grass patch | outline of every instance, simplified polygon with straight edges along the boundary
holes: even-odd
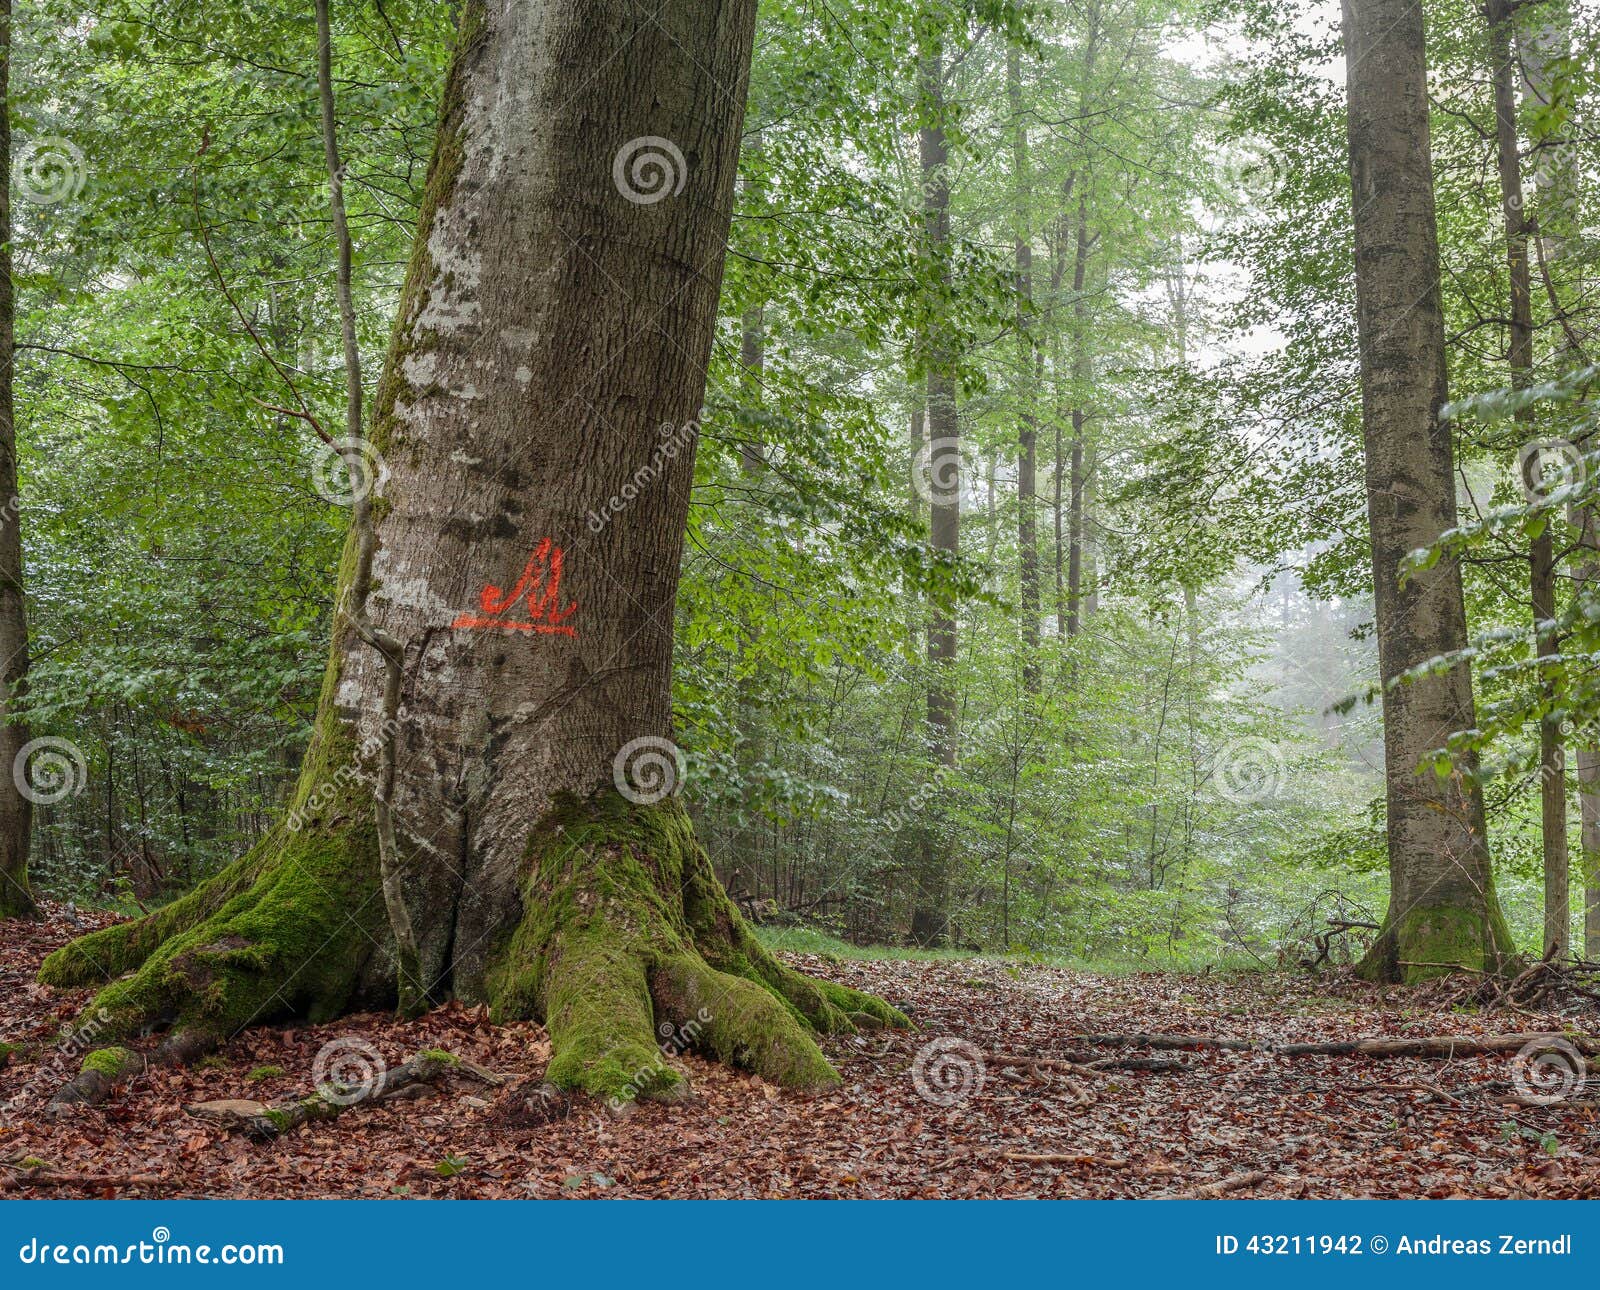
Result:
[[[753,929],[757,940],[771,952],[811,954],[842,961],[887,961],[982,962],[1012,966],[1031,965],[1062,968],[1112,977],[1150,971],[1197,972],[1209,966],[1214,973],[1263,973],[1268,967],[1246,955],[1215,960],[1114,958],[1094,959],[1065,954],[1024,951],[974,951],[957,948],[929,949],[905,946],[857,946],[814,928],[758,926]]]
[[[274,1065],[263,1065],[253,1068],[247,1075],[247,1080],[254,1083],[262,1082],[269,1079],[280,1078],[287,1074],[284,1068]]]

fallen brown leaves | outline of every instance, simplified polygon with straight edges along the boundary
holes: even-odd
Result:
[[[55,1035],[88,997],[47,991],[32,981],[42,955],[80,930],[55,906],[47,923],[5,923],[0,938],[0,1042],[28,1044],[0,1073],[0,1187],[9,1194],[71,1196],[835,1197],[1474,1196],[1600,1196],[1600,1112],[1574,1099],[1548,1106],[1511,1106],[1511,1056],[1384,1060],[1217,1049],[1189,1052],[1085,1051],[1074,1035],[1158,1032],[1281,1043],[1600,1028],[1596,1012],[1458,1015],[1414,992],[1375,989],[1340,977],[1146,974],[1107,977],[981,961],[841,963],[794,956],[800,969],[875,991],[909,1011],[922,1029],[826,1041],[845,1083],[835,1092],[807,1099],[698,1058],[683,1058],[695,1096],[683,1107],[643,1106],[619,1120],[594,1103],[540,1093],[549,1042],[538,1025],[492,1026],[481,1010],[452,1005],[409,1024],[371,1013],[320,1026],[281,1025],[250,1030],[194,1069],[153,1066],[103,1106],[46,1113],[45,1102],[77,1064],[57,1057]],[[305,1092],[319,1048],[338,1036],[359,1037],[392,1065],[423,1049],[444,1049],[512,1079],[496,1095],[454,1078],[259,1142],[185,1113],[188,1104],[237,1098],[272,1104]],[[921,1047],[954,1036],[984,1054],[984,1078],[951,1106],[921,1096],[910,1070]]]

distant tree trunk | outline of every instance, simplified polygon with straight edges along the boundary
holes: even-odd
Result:
[[[107,1038],[170,1022],[169,1052],[186,1057],[250,1024],[285,1016],[329,1017],[397,999],[395,946],[380,894],[380,855],[374,811],[374,753],[391,737],[398,753],[390,798],[427,993],[488,1004],[492,1017],[543,1019],[553,1044],[546,1079],[619,1101],[678,1094],[683,1078],[657,1047],[667,1033],[791,1087],[824,1087],[838,1080],[811,1035],[899,1015],[864,995],[793,973],[762,949],[723,891],[676,795],[681,768],[670,734],[673,615],[693,473],[693,427],[701,412],[729,222],[756,3],[673,4],[647,14],[624,0],[502,5],[467,0],[394,337],[373,416],[371,443],[382,455],[371,612],[375,627],[404,645],[404,694],[392,737],[383,730],[385,667],[351,620],[348,593],[357,542],[351,534],[336,608],[334,642],[312,741],[287,819],[230,869],[155,914],[75,941],[47,958],[40,977],[53,986],[111,980],[92,1002]],[[626,489],[627,514],[594,523]]]
[[[761,804],[766,753],[761,700],[762,684],[748,660],[761,641],[761,622],[745,610],[740,610],[739,664],[740,668],[738,726],[741,738],[738,756],[742,783],[743,825],[739,832],[734,860],[736,874],[743,873],[746,862],[759,881],[761,870],[760,851],[768,831]],[[765,309],[757,302],[742,312],[740,357],[741,403],[744,414],[753,417],[762,409],[765,350]],[[759,487],[767,466],[765,444],[749,432],[740,435],[738,451],[741,477],[753,495]],[[745,504],[752,507],[759,504],[752,495]]]
[[[12,269],[12,224],[10,194],[11,155],[9,114],[12,19],[11,0],[0,0],[0,507],[0,666],[0,776],[0,917],[30,917],[36,910],[27,870],[33,807],[18,785],[27,782],[28,767],[21,764],[23,748],[30,740],[23,716],[29,647],[24,596],[19,492],[13,397],[15,308]]]
[[[923,231],[926,268],[939,282],[927,340],[926,389],[928,416],[927,474],[931,482],[930,543],[936,556],[955,557],[959,551],[961,477],[954,355],[944,317],[943,290],[949,280],[949,195],[948,148],[944,126],[943,52],[935,42],[922,56],[919,79],[924,119],[919,131],[919,150],[924,192]],[[957,628],[953,614],[943,603],[935,603],[928,632],[929,687],[927,703],[931,758],[937,767],[955,766],[955,699],[949,677],[957,656]],[[947,859],[941,830],[932,826],[923,830],[922,852],[911,931],[912,939],[921,946],[942,943],[948,926]]]
[[[1511,13],[1525,101],[1538,112],[1533,129],[1531,171],[1541,273],[1556,263],[1571,263],[1562,251],[1579,226],[1578,183],[1572,139],[1541,124],[1555,108],[1564,120],[1570,117],[1572,86],[1553,75],[1553,65],[1570,53],[1570,12],[1565,0],[1546,0],[1536,6],[1520,6]],[[1579,723],[1574,731],[1580,824],[1580,864],[1583,888],[1584,957],[1600,959],[1600,748],[1592,723]],[[1593,598],[1600,589],[1600,518],[1592,501],[1574,504],[1570,518],[1579,535],[1572,559],[1573,592],[1579,602]],[[1567,302],[1552,283],[1545,284],[1561,328],[1556,357],[1568,367],[1586,362]],[[1566,284],[1581,299],[1584,285],[1580,268],[1578,282]]]
[[[1040,687],[1039,650],[1040,595],[1036,519],[1037,475],[1037,420],[1033,403],[1038,371],[1038,345],[1031,332],[1033,252],[1030,237],[1031,184],[1029,179],[1028,132],[1023,116],[1020,53],[1014,44],[1008,51],[1007,79],[1008,103],[1012,117],[1012,159],[1015,189],[1015,260],[1016,270],[1019,410],[1018,529],[1020,612],[1022,618],[1023,680],[1027,693],[1037,693]]]
[[[1072,378],[1074,384],[1070,478],[1066,636],[1074,638],[1080,630],[1083,575],[1086,399],[1091,370],[1088,345],[1086,283],[1090,244],[1088,229],[1086,195],[1080,190],[1075,230]]]
[[[909,392],[907,422],[908,430],[907,441],[910,453],[910,470],[908,495],[909,515],[913,521],[920,522],[922,517],[922,498],[916,483],[920,457],[925,443],[925,431],[926,407],[925,398],[926,386],[924,381],[914,379]]]
[[[1486,11],[1496,122],[1496,147],[1508,263],[1510,342],[1508,358],[1514,388],[1525,389],[1532,379],[1534,357],[1528,219],[1525,209],[1517,126],[1516,73],[1512,52],[1512,12],[1507,0],[1491,0]],[[1559,717],[1552,712],[1541,718],[1539,770],[1544,898],[1544,928],[1541,952],[1554,948],[1557,957],[1566,957],[1570,938],[1570,909],[1565,770]],[[1555,631],[1545,627],[1556,615],[1556,563],[1552,530],[1559,516],[1550,513],[1542,530],[1530,543],[1530,597],[1538,658],[1553,659],[1560,650]],[[1535,430],[1533,408],[1524,406],[1515,413],[1516,424],[1530,437]],[[1547,703],[1553,698],[1550,678],[1541,670],[1540,684]]]
[[[1091,444],[1085,453],[1083,497],[1083,607],[1082,618],[1084,622],[1098,613],[1100,605],[1101,572],[1097,537],[1099,445]]]
[[[1066,577],[1066,518],[1064,488],[1067,465],[1064,438],[1065,410],[1062,404],[1060,375],[1062,360],[1058,341],[1052,340],[1052,365],[1055,372],[1055,401],[1053,459],[1053,555],[1055,621],[1057,639],[1066,638],[1067,610]]]
[[[1513,950],[1493,888],[1481,791],[1471,762],[1447,777],[1436,774],[1431,759],[1452,733],[1475,727],[1470,671],[1464,662],[1406,684],[1401,675],[1434,657],[1464,649],[1467,638],[1459,564],[1449,557],[1401,582],[1399,565],[1409,552],[1428,546],[1455,523],[1453,450],[1449,428],[1438,417],[1446,398],[1445,349],[1431,165],[1423,15],[1411,0],[1343,0],[1367,490],[1383,700],[1391,899],[1384,924],[1362,967],[1374,978],[1413,981],[1448,972],[1452,966],[1498,969]]]

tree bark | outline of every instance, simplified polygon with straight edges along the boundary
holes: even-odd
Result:
[[[1508,359],[1514,389],[1525,389],[1532,381],[1534,356],[1528,221],[1526,217],[1517,126],[1516,75],[1512,51],[1512,10],[1506,0],[1490,0],[1486,9],[1488,42],[1496,117],[1496,150],[1508,263],[1510,340]],[[1567,841],[1565,766],[1559,717],[1547,710],[1539,722],[1540,755],[1539,764],[1544,910],[1541,953],[1554,947],[1556,957],[1566,957],[1570,936],[1569,860]],[[1548,512],[1543,527],[1530,543],[1530,597],[1537,656],[1541,661],[1540,690],[1545,708],[1554,706],[1553,687],[1542,663],[1558,655],[1559,643],[1551,624],[1556,614],[1556,564],[1552,529],[1559,515]],[[1532,407],[1517,410],[1514,420],[1526,437],[1535,433]]]
[[[1531,174],[1540,262],[1543,267],[1565,261],[1564,248],[1579,226],[1578,184],[1572,140],[1538,125],[1533,129]],[[1541,110],[1556,106],[1570,113],[1572,88],[1552,74],[1556,61],[1567,56],[1571,47],[1571,15],[1565,0],[1545,0],[1541,4],[1512,12],[1524,102]],[[1584,956],[1592,961],[1600,956],[1600,752],[1591,723],[1584,722],[1574,732],[1580,825],[1580,865],[1583,889]],[[1573,505],[1571,521],[1579,533],[1572,559],[1573,592],[1580,601],[1592,596],[1600,574],[1600,519],[1591,500]],[[1573,328],[1567,301],[1553,284],[1547,283],[1547,293],[1562,329],[1556,357],[1568,367],[1586,362],[1579,335]],[[1582,298],[1582,269],[1576,283],[1569,284]]]
[[[394,337],[373,413],[371,443],[382,454],[370,610],[374,627],[403,646],[403,689],[393,731],[384,731],[386,665],[358,631],[346,596],[358,556],[354,531],[346,547],[331,655],[315,731],[288,817],[231,869],[154,915],[77,940],[47,959],[40,977],[55,986],[112,980],[90,1005],[115,1033],[168,1023],[168,1048],[188,1056],[252,1023],[290,1014],[320,1019],[397,1000],[395,940],[385,915],[374,804],[378,751],[393,741],[392,807],[404,903],[417,933],[419,969],[429,996],[487,1002],[494,1018],[541,1018],[553,1042],[548,1081],[621,1101],[679,1093],[682,1077],[657,1051],[658,1030],[792,1087],[836,1082],[813,1032],[904,1021],[878,1000],[785,969],[760,947],[721,889],[677,799],[678,752],[669,739],[673,611],[693,470],[693,428],[700,412],[727,235],[754,20],[754,0],[673,4],[647,15],[621,0],[498,6],[467,0]],[[594,528],[594,513],[627,495],[628,514]]]
[[[949,285],[949,198],[948,147],[944,127],[943,54],[935,36],[922,56],[919,68],[921,110],[925,117],[919,131],[919,155],[923,186],[923,229],[925,269],[934,279],[926,348],[927,457],[930,492],[930,542],[935,555],[953,558],[959,553],[961,474],[955,364],[944,316],[944,295]],[[927,644],[929,679],[927,706],[931,760],[939,767],[955,766],[955,701],[949,677],[957,657],[957,626],[953,613],[941,598],[930,616]],[[948,924],[948,861],[941,833],[935,825],[924,829],[910,937],[923,946],[941,944]]]
[[[1494,893],[1481,792],[1470,757],[1440,776],[1431,762],[1452,733],[1475,727],[1470,671],[1464,661],[1409,681],[1405,675],[1430,659],[1464,650],[1467,638],[1459,564],[1449,557],[1401,582],[1399,565],[1409,552],[1428,546],[1455,523],[1453,444],[1439,413],[1446,399],[1445,351],[1431,163],[1423,15],[1409,0],[1343,0],[1366,477],[1383,700],[1387,821],[1391,895],[1388,913],[1363,967],[1374,978],[1414,980],[1442,974],[1452,965],[1497,969],[1513,949]]]
[[[1068,538],[1067,601],[1066,635],[1070,639],[1079,633],[1082,616],[1084,522],[1086,393],[1090,375],[1087,329],[1087,303],[1085,292],[1090,245],[1088,227],[1086,195],[1080,190],[1076,220],[1073,281],[1072,376],[1074,391],[1071,415],[1070,484]]]
[[[12,23],[12,0],[0,0],[0,177],[6,177],[0,184],[0,502],[0,693],[0,839],[0,917],[32,917],[36,908],[27,873],[33,802],[19,787],[28,780],[22,754],[30,735],[23,717],[29,650],[24,593],[13,391],[15,345],[14,330],[15,308],[12,270],[11,151],[9,114]]]
[[[1008,51],[1007,78],[1008,103],[1012,118],[1012,159],[1015,193],[1015,221],[1016,315],[1018,360],[1018,531],[1020,610],[1022,619],[1023,679],[1025,691],[1033,695],[1039,692],[1040,594],[1036,505],[1037,497],[1037,421],[1032,394],[1037,385],[1039,350],[1031,329],[1033,252],[1030,236],[1031,183],[1029,178],[1028,133],[1023,116],[1020,50],[1013,44]]]

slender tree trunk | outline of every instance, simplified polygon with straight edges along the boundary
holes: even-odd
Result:
[[[954,558],[959,552],[961,478],[955,363],[943,314],[943,289],[949,282],[949,195],[948,148],[943,122],[943,53],[936,45],[924,53],[920,66],[920,91],[925,119],[919,131],[919,150],[924,192],[923,231],[927,271],[935,277],[938,303],[931,312],[926,358],[928,425],[928,476],[933,484],[930,493],[930,539],[935,554]],[[951,609],[936,602],[928,632],[929,683],[928,714],[931,759],[940,767],[955,766],[955,703],[950,675],[957,657],[957,626]],[[925,828],[911,936],[919,946],[941,943],[947,931],[947,858],[942,834],[936,825]]]
[[[761,700],[762,680],[752,669],[749,659],[761,641],[761,625],[752,615],[741,608],[739,646],[739,756],[743,807],[742,824],[736,842],[736,874],[749,862],[759,889],[760,848],[768,830],[760,806],[766,754]],[[762,408],[765,349],[765,309],[759,302],[746,308],[741,317],[740,371],[742,408],[747,416],[756,416]],[[764,443],[744,433],[739,440],[740,476],[752,492],[758,488],[767,466]],[[752,497],[746,505],[756,505]]]
[[[1086,449],[1084,465],[1082,536],[1083,560],[1083,603],[1082,618],[1085,622],[1099,612],[1101,574],[1097,536],[1098,471],[1099,451],[1098,445],[1092,444]]]
[[[1510,332],[1509,361],[1514,389],[1524,389],[1531,383],[1534,357],[1528,222],[1525,210],[1517,125],[1516,74],[1512,52],[1512,11],[1506,0],[1490,0],[1486,13],[1496,118],[1496,149],[1507,250]],[[1567,839],[1565,765],[1559,718],[1551,711],[1539,720],[1540,750],[1539,768],[1544,898],[1543,951],[1553,949],[1558,958],[1568,954],[1570,935],[1569,865]],[[1546,627],[1556,615],[1556,564],[1552,529],[1559,516],[1552,514],[1530,545],[1530,597],[1538,659],[1553,659],[1560,649],[1554,630]],[[1532,407],[1524,407],[1515,414],[1516,424],[1530,437],[1535,431]],[[1554,699],[1549,676],[1541,668],[1540,683],[1547,707]]]
[[[1090,245],[1088,229],[1086,195],[1080,190],[1076,220],[1073,283],[1072,371],[1073,391],[1068,548],[1066,637],[1074,638],[1080,630],[1083,569],[1086,399],[1090,373],[1087,328],[1087,301],[1085,293]]]
[[[1399,565],[1409,552],[1428,546],[1455,523],[1453,446],[1439,412],[1446,399],[1445,349],[1431,165],[1423,15],[1410,0],[1344,0],[1343,17],[1347,73],[1366,474],[1383,701],[1391,900],[1384,924],[1363,967],[1369,975],[1392,980],[1420,980],[1456,966],[1498,968],[1512,947],[1494,894],[1481,791],[1470,763],[1443,777],[1433,770],[1433,756],[1453,732],[1473,729],[1476,711],[1466,663],[1406,683],[1401,676],[1429,659],[1464,649],[1467,638],[1459,564],[1449,557],[1401,582]]]
[[[1600,959],[1600,750],[1587,743],[1577,749],[1577,776],[1580,805],[1580,849],[1584,883],[1584,957],[1591,962]],[[1592,561],[1585,565],[1585,580],[1591,585],[1600,578],[1600,569]]]
[[[169,1053],[186,1057],[252,1023],[290,1014],[319,1018],[397,1000],[395,939],[385,914],[375,801],[381,748],[395,748],[390,795],[402,888],[428,993],[486,1002],[495,1018],[542,1018],[553,1042],[547,1080],[618,1100],[677,1094],[683,1079],[656,1047],[662,1032],[788,1085],[818,1087],[837,1081],[810,1031],[901,1019],[877,1000],[784,969],[756,942],[720,887],[676,797],[682,766],[669,736],[673,609],[730,211],[755,3],[673,4],[648,15],[622,0],[493,6],[467,0],[391,352],[374,408],[371,443],[382,454],[370,612],[374,628],[403,645],[404,683],[394,731],[385,732],[386,666],[351,617],[348,593],[360,541],[351,532],[318,724],[287,818],[233,867],[155,915],[74,941],[47,959],[41,979],[59,986],[116,978],[94,998],[108,1036],[170,1021]],[[592,524],[646,467],[654,473],[620,521]]]
[[[23,718],[29,650],[23,583],[21,524],[13,398],[15,305],[12,271],[12,222],[9,179],[11,168],[9,109],[12,23],[12,0],[0,0],[0,321],[0,649],[0,765],[0,917],[32,916],[35,906],[27,871],[33,803],[18,785],[27,781],[28,767],[21,762],[30,734]]]
[[[1012,159],[1015,189],[1015,252],[1017,311],[1019,428],[1018,433],[1018,531],[1020,610],[1022,619],[1023,681],[1027,693],[1037,693],[1040,687],[1039,650],[1040,597],[1036,516],[1037,478],[1037,417],[1034,411],[1033,392],[1037,387],[1038,345],[1031,331],[1033,252],[1030,236],[1031,185],[1029,176],[1028,131],[1023,117],[1020,51],[1013,45],[1008,52],[1007,78],[1008,102],[1012,118]]]
[[[1062,404],[1060,375],[1062,360],[1058,342],[1052,342],[1052,363],[1055,373],[1056,408],[1054,417],[1053,470],[1053,554],[1055,621],[1057,639],[1064,639],[1067,633],[1066,552],[1066,502],[1064,488],[1067,467],[1064,438],[1065,415]]]
[[[1571,13],[1563,0],[1544,0],[1542,4],[1513,11],[1512,18],[1525,103],[1535,109],[1531,171],[1541,277],[1556,263],[1573,263],[1563,253],[1581,218],[1577,201],[1579,185],[1571,139],[1541,124],[1552,115],[1564,121],[1570,119],[1572,86],[1554,76],[1553,67],[1571,51]],[[1580,826],[1580,863],[1583,891],[1584,956],[1591,961],[1600,958],[1600,748],[1593,724],[1585,721],[1574,730]],[[1572,559],[1573,593],[1580,602],[1593,597],[1600,582],[1600,519],[1592,500],[1573,505],[1570,519],[1579,534]],[[1548,279],[1544,284],[1561,328],[1556,359],[1568,368],[1585,362],[1566,299],[1558,285]],[[1563,284],[1579,298],[1583,295],[1582,269],[1577,282]]]
[[[922,518],[922,497],[916,482],[920,459],[924,449],[926,410],[925,395],[926,389],[925,382],[915,379],[911,384],[908,413],[908,432],[907,441],[910,452],[911,474],[908,500],[909,514],[912,520],[920,523]]]

